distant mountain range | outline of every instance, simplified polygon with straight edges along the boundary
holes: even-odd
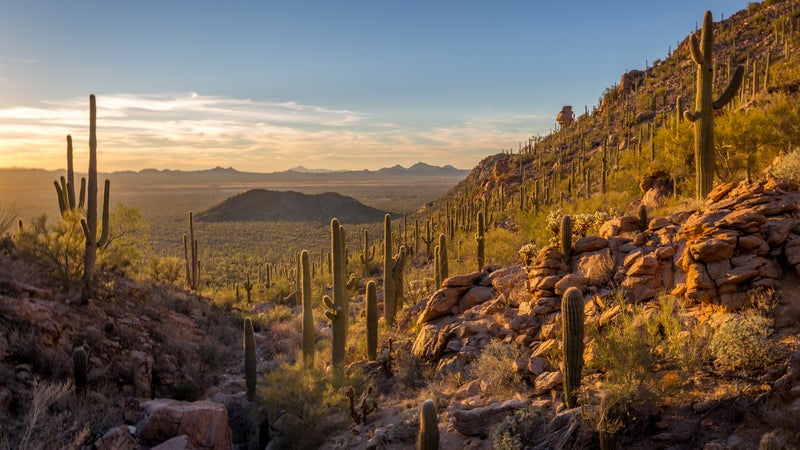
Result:
[[[356,170],[332,171],[321,169],[308,169],[300,166],[286,171],[267,173],[243,172],[230,167],[226,168],[218,167],[203,170],[191,171],[164,169],[145,169],[138,171],[120,171],[100,174],[101,179],[108,178],[116,185],[141,186],[189,184],[288,183],[321,183],[381,181],[396,181],[406,179],[453,179],[454,183],[466,177],[470,171],[457,169],[450,165],[439,167],[419,162],[406,169],[400,165],[376,170]],[[50,171],[39,169],[0,168],[0,193],[6,180],[9,185],[18,186],[19,180],[25,180],[25,184],[51,186],[53,181],[66,172],[62,169]],[[82,172],[76,176],[85,176]]]
[[[387,212],[364,205],[351,197],[330,192],[310,195],[292,191],[276,191],[261,189],[253,189],[231,197],[201,213],[196,214],[197,221],[216,222],[239,221],[277,221],[306,222],[310,221],[327,222],[332,216],[348,223],[370,223],[379,222]]]

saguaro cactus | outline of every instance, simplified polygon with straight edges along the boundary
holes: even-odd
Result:
[[[393,263],[392,268],[392,273],[394,288],[394,313],[401,309],[404,303],[404,280],[403,273],[406,260],[409,255],[408,249],[402,244],[399,251],[392,259]],[[391,320],[394,321],[394,316]]]
[[[244,284],[243,282],[243,286],[246,292],[246,304],[250,304],[252,300],[252,290],[254,286],[251,282],[249,270],[246,274],[246,278]]]
[[[75,188],[74,168],[73,161],[73,148],[71,135],[67,135],[67,178],[61,177],[60,181],[54,181],[56,191],[61,215],[64,216],[69,211],[74,211],[83,209],[85,197],[86,183],[86,178],[82,177],[80,191],[79,199],[76,201]]]
[[[420,450],[435,450],[439,448],[439,440],[438,417],[436,405],[432,400],[428,399],[422,403],[420,410],[420,429],[418,437],[418,443],[417,448]]]
[[[434,259],[433,264],[434,268],[434,272],[435,288],[437,289],[440,287],[443,280],[441,279],[440,260],[441,253],[439,245],[436,245],[434,249]]]
[[[696,74],[696,84],[695,109],[684,113],[685,118],[691,122],[696,122],[694,132],[696,172],[696,197],[701,200],[705,198],[712,189],[714,172],[714,124],[713,119],[714,111],[722,108],[733,99],[741,84],[744,72],[743,66],[738,65],[728,85],[721,96],[716,100],[712,100],[714,62],[713,57],[713,21],[711,11],[706,11],[704,15],[700,44],[695,35],[691,35],[690,44],[691,56],[697,67]]]
[[[365,277],[369,276],[369,264],[373,261],[375,253],[375,247],[370,248],[369,243],[368,232],[365,228],[364,233],[362,251],[361,255],[359,257],[361,261],[364,266],[364,275]]]
[[[574,287],[570,287],[563,295],[561,304],[562,322],[563,350],[565,402],[568,408],[576,407],[577,392],[580,385],[583,363],[584,344],[583,340],[584,332],[584,303],[581,291]]]
[[[564,215],[561,221],[559,235],[560,233],[561,248],[563,254],[568,262],[572,255],[572,220],[570,215]]]
[[[90,96],[90,131],[89,142],[90,152],[89,159],[88,182],[87,205],[86,220],[80,220],[85,236],[84,270],[83,277],[84,290],[83,295],[84,301],[89,299],[96,260],[97,248],[105,245],[108,239],[109,231],[109,198],[110,184],[109,180],[105,180],[104,198],[102,216],[102,227],[100,239],[98,241],[97,192],[97,148],[96,125],[96,102],[94,94]]]
[[[391,220],[390,215],[386,214],[384,218],[384,229],[383,268],[384,276],[383,280],[384,302],[384,318],[389,326],[393,326],[395,314],[394,294],[395,292],[394,285],[393,268],[394,268],[392,239]]]
[[[777,450],[783,447],[779,441],[775,433],[772,432],[763,434],[760,440],[759,445],[759,450]]]
[[[439,277],[442,282],[448,278],[449,274],[448,259],[446,241],[446,237],[444,234],[440,234],[439,239]]]
[[[434,243],[434,239],[432,233],[433,224],[432,222],[432,218],[428,218],[426,226],[425,236],[421,237],[421,239],[425,245],[426,249],[425,252],[426,260],[430,261],[433,257],[431,250],[432,246]]]
[[[637,219],[639,230],[643,233],[647,228],[649,223],[647,209],[645,204],[641,203],[638,208],[637,213]]]
[[[367,356],[370,361],[374,361],[377,357],[378,327],[377,302],[376,283],[372,279],[366,283],[366,324]]]
[[[190,210],[189,215],[189,227],[190,233],[188,239],[186,235],[183,236],[184,252],[186,271],[186,281],[187,287],[191,290],[196,290],[199,284],[198,242],[194,239],[193,214]]]
[[[301,261],[301,280],[302,316],[302,349],[304,362],[308,365],[312,365],[314,358],[314,330],[313,315],[311,279],[310,269],[309,254],[307,250],[303,250],[300,257]]]
[[[344,263],[342,240],[342,234],[338,219],[334,218],[331,221],[331,260],[333,279],[333,299],[327,296],[323,296],[323,302],[327,308],[324,315],[332,321],[331,346],[333,370],[339,374],[343,373],[344,366],[345,346],[347,338],[347,329],[348,309],[347,298],[345,294]]]
[[[485,257],[485,223],[484,216],[482,211],[478,211],[477,216],[477,231],[475,237],[477,245],[477,261],[478,271],[482,270],[484,265]]]
[[[80,394],[85,393],[88,377],[88,356],[85,350],[82,346],[79,346],[74,349],[72,353],[73,367],[73,374],[76,391]]]
[[[257,381],[256,358],[256,353],[254,331],[251,319],[250,317],[246,317],[244,321],[244,343],[243,341],[244,351],[245,375],[247,397],[249,401],[253,401],[255,397]]]

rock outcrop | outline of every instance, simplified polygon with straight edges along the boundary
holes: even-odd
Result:
[[[586,300],[587,321],[608,320],[614,308],[600,314],[599,306],[608,304],[606,298],[616,291],[622,292],[632,302],[645,302],[663,293],[671,293],[698,302],[711,303],[733,310],[741,309],[756,290],[775,287],[786,270],[800,270],[800,192],[769,177],[765,181],[754,184],[722,184],[715,189],[701,209],[651,219],[644,230],[636,217],[626,216],[609,220],[601,226],[598,235],[583,237],[574,242],[572,255],[569,259],[556,247],[544,246],[527,269],[516,266],[452,277],[422,305],[418,323],[424,325],[413,345],[413,355],[437,365],[439,371],[461,371],[480,355],[482,347],[495,338],[531,348],[530,360],[516,362],[514,369],[534,386],[536,395],[544,395],[561,384],[563,377],[557,368],[551,367],[546,356],[557,350],[560,331],[560,296],[571,286],[582,291]]]
[[[168,441],[176,439],[165,448],[174,448],[178,442],[186,448],[186,443],[191,444],[190,448],[223,450],[231,448],[231,433],[228,423],[228,417],[226,409],[223,405],[209,401],[187,402],[165,399],[157,399],[145,402],[142,406],[143,415],[136,428],[135,436],[142,441],[164,445]]]

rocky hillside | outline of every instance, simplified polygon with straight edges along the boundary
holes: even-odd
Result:
[[[523,137],[518,147],[486,158],[478,164],[468,176],[437,203],[437,208],[460,198],[476,201],[503,197],[507,204],[498,208],[503,209],[518,201],[517,196],[521,189],[531,204],[536,187],[540,206],[574,203],[578,200],[619,192],[634,198],[640,193],[632,191],[632,180],[639,181],[648,176],[655,176],[665,191],[673,191],[685,197],[692,197],[694,192],[694,161],[692,153],[691,125],[688,121],[675,122],[682,112],[694,108],[695,73],[696,67],[691,58],[688,37],[674,44],[665,58],[655,58],[647,67],[622,74],[618,83],[605,89],[597,106],[576,107],[575,121],[543,136]],[[793,123],[800,120],[790,105],[786,111],[773,106],[775,94],[785,95],[789,105],[797,103],[800,82],[798,49],[800,45],[800,3],[794,0],[750,3],[748,8],[726,18],[715,17],[715,67],[714,92],[715,98],[723,91],[737,64],[744,67],[744,79],[738,93],[726,111],[741,113],[753,108],[779,116],[770,118],[775,130],[771,135],[757,138],[766,141],[757,155],[752,149],[737,148],[739,152],[752,152],[755,157],[751,171],[755,173],[766,167],[776,155],[800,144],[800,138]],[[741,147],[742,143],[728,133],[718,124],[718,176],[724,181],[736,181],[745,177],[745,157],[735,155],[731,148]],[[744,128],[748,122],[732,122],[732,128]]]
[[[364,205],[351,197],[330,192],[310,195],[292,191],[275,191],[260,189],[255,189],[235,195],[197,215],[197,220],[210,222],[245,221],[302,222],[328,222],[331,217],[337,217],[348,223],[372,223],[381,221],[387,212]]]
[[[800,194],[796,186],[769,178],[759,184],[721,184],[700,209],[644,220],[630,215],[606,221],[596,236],[576,236],[567,252],[556,246],[545,246],[528,267],[510,266],[454,276],[444,281],[440,290],[413,309],[420,331],[413,345],[412,354],[434,366],[441,377],[477,373],[488,347],[498,341],[516,344],[525,350],[506,362],[523,383],[514,387],[518,399],[506,401],[498,397],[489,380],[462,378],[463,385],[446,394],[447,429],[480,442],[489,437],[491,427],[529,407],[555,411],[556,420],[550,433],[533,433],[532,448],[555,448],[562,437],[582,443],[592,442],[579,408],[565,408],[562,397],[564,369],[559,350],[562,346],[562,297],[569,288],[577,288],[585,301],[587,340],[582,384],[587,389],[581,402],[592,415],[600,396],[609,395],[618,369],[629,370],[628,383],[638,383],[648,393],[631,393],[622,409],[628,415],[618,437],[620,448],[652,448],[660,446],[687,448],[756,448],[763,433],[770,432],[788,449],[800,442],[795,421],[785,419],[800,416],[800,404],[796,394],[800,385]],[[682,351],[698,344],[686,338],[707,326],[709,335],[724,336],[731,324],[752,313],[757,300],[768,303],[769,319],[761,330],[770,340],[748,343],[749,334],[740,330],[725,343],[738,353],[738,368],[720,365],[676,366],[667,359],[648,367],[649,357],[641,353],[597,363],[604,351],[603,330],[620,326],[627,333],[652,322],[662,335],[652,342],[646,333],[638,337],[643,348],[655,343],[651,356],[660,355],[674,338],[684,349],[670,357],[682,359]],[[677,310],[654,300],[667,292],[685,300]],[[648,382],[669,383],[679,379],[681,384],[667,398]],[[765,356],[747,345],[772,346],[777,352]],[[620,344],[610,350],[617,353],[633,350]],[[738,394],[725,392],[736,379]],[[736,369],[749,368],[745,375]],[[613,332],[604,338],[614,340]]]

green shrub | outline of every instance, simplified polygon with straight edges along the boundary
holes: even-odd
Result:
[[[742,314],[730,315],[729,319],[719,328],[711,339],[710,346],[710,351],[715,364],[719,368],[729,370],[751,370],[761,368],[776,359],[781,352],[780,346],[770,341],[769,337],[773,331],[771,320],[756,310],[748,310]]]
[[[586,368],[603,372],[602,390],[606,392],[614,391],[619,403],[635,409],[649,405],[655,399],[671,393],[693,375],[694,371],[706,358],[708,328],[697,324],[682,311],[677,299],[669,296],[660,297],[657,308],[653,303],[634,305],[627,304],[621,295],[617,295],[615,307],[619,307],[619,312],[608,325],[598,328],[596,321],[587,331],[591,344]]]
[[[520,450],[532,448],[552,430],[554,415],[552,410],[530,406],[518,410],[513,414],[508,416],[502,421],[491,428],[490,436],[494,450]]]
[[[354,386],[357,391],[363,390],[363,380],[349,379],[337,381],[328,376],[320,363],[312,367],[305,367],[301,361],[293,364],[283,364],[266,375],[260,390],[261,398],[273,411],[282,413],[279,420],[275,420],[273,425],[280,435],[295,448],[316,448],[327,440],[330,427],[344,427],[348,422],[344,414],[331,414],[336,412],[341,413],[346,407],[347,401],[341,388],[348,385]]]
[[[800,150],[794,150],[781,158],[779,162],[772,167],[771,172],[775,177],[798,184],[800,184]]]
[[[43,215],[32,220],[30,224],[26,226],[18,241],[18,247],[20,251],[31,255],[42,263],[51,267],[56,278],[63,286],[67,287],[80,279],[83,271],[84,234],[80,224],[80,215],[76,213],[67,213],[56,225],[51,228],[47,226],[47,217]]]

